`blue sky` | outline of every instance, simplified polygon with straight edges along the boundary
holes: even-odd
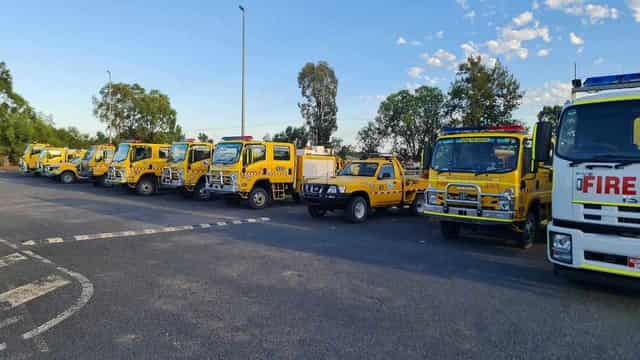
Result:
[[[425,84],[438,86],[446,91],[455,75],[454,66],[469,54],[483,54],[488,62],[499,59],[516,75],[528,95],[515,116],[530,122],[543,104],[563,103],[568,96],[568,83],[573,73],[573,61],[578,62],[578,76],[640,71],[640,0],[553,0],[523,1],[491,0],[389,1],[271,1],[244,1],[247,12],[247,132],[259,137],[302,122],[297,106],[300,96],[296,80],[297,73],[306,61],[327,60],[336,71],[339,81],[338,135],[351,143],[357,130],[374,117],[380,100],[388,93]],[[5,61],[12,71],[16,90],[28,99],[37,110],[52,114],[57,125],[77,127],[86,132],[102,130],[103,126],[92,115],[91,98],[107,80],[106,69],[112,70],[113,81],[138,82],[147,89],[156,88],[169,95],[178,113],[178,120],[189,136],[203,130],[215,138],[239,132],[240,106],[240,15],[237,2],[223,1],[35,1],[24,0],[0,4],[0,61]]]

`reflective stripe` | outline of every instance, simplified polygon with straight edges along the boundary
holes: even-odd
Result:
[[[590,264],[585,264],[580,265],[580,268],[588,270],[603,272],[609,273],[634,277],[640,277],[640,272],[633,271],[620,269]]]
[[[605,98],[586,99],[584,100],[576,100],[574,104],[578,105],[581,104],[591,104],[595,103],[612,102],[618,101],[635,100],[640,100],[640,96],[636,95],[627,95],[629,96],[624,96]]]
[[[477,220],[486,221],[506,223],[510,223],[514,222],[514,220],[508,219],[503,219],[489,218],[477,216],[466,215],[448,214],[436,212],[428,211],[424,211],[423,213],[427,215],[433,215],[445,217],[457,218]]]
[[[578,200],[574,200],[573,203],[576,204],[594,205],[609,206],[614,206],[631,207],[635,207],[640,208],[640,204],[634,204],[620,203],[604,202],[588,201]]]

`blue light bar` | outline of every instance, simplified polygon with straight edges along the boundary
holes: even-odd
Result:
[[[486,131],[486,128],[474,127],[451,127],[447,128],[444,128],[440,130],[440,134],[443,135],[447,135],[464,133],[477,132],[481,132]]]
[[[229,136],[221,138],[224,141],[249,141],[253,140],[253,137],[251,136]]]
[[[628,74],[623,74],[594,77],[587,78],[584,83],[584,87],[604,86],[629,83],[640,82],[640,73],[632,73]]]

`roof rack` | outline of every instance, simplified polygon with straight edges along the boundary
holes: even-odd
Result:
[[[586,79],[583,84],[579,81],[573,80],[572,94],[574,95],[581,92],[593,92],[618,89],[640,88],[640,73],[631,73],[627,74],[609,75],[604,76],[592,77]]]

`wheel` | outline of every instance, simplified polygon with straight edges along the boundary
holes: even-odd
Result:
[[[104,187],[105,185],[106,180],[104,175],[95,178],[93,184],[96,187]]]
[[[258,186],[253,188],[249,194],[248,203],[249,201],[249,206],[253,209],[263,209],[269,205],[270,199],[269,193],[263,188]]]
[[[356,197],[351,198],[345,210],[346,217],[350,222],[355,223],[360,223],[364,222],[367,218],[369,210],[367,201],[363,197],[359,196],[354,196]]]
[[[412,215],[418,216],[423,215],[423,214],[425,207],[425,198],[424,194],[416,194],[416,196],[411,206],[410,210]]]
[[[317,206],[308,206],[308,213],[309,213],[311,217],[316,218],[322,217],[326,214],[326,210],[321,208]]]
[[[207,191],[206,190],[206,186],[205,181],[202,180],[198,182],[198,183],[195,187],[193,193],[193,198],[200,201],[207,201],[211,199],[211,193]]]
[[[524,249],[530,248],[539,236],[538,227],[539,229],[538,217],[535,211],[530,210],[527,215],[525,222],[522,226],[522,231],[520,234],[520,246]]]
[[[460,231],[460,224],[453,222],[441,221],[440,224],[440,228],[442,236],[447,240],[451,240],[456,239],[459,237]]]
[[[60,175],[60,182],[64,184],[70,184],[74,182],[75,180],[75,176],[72,172],[68,171],[66,171]]]
[[[149,196],[155,193],[155,183],[152,177],[145,177],[141,179],[140,179],[135,189],[138,194],[144,196]]]
[[[184,187],[180,187],[178,190],[178,191],[183,198],[188,199],[192,198],[194,194],[193,192],[189,191],[185,188]]]

